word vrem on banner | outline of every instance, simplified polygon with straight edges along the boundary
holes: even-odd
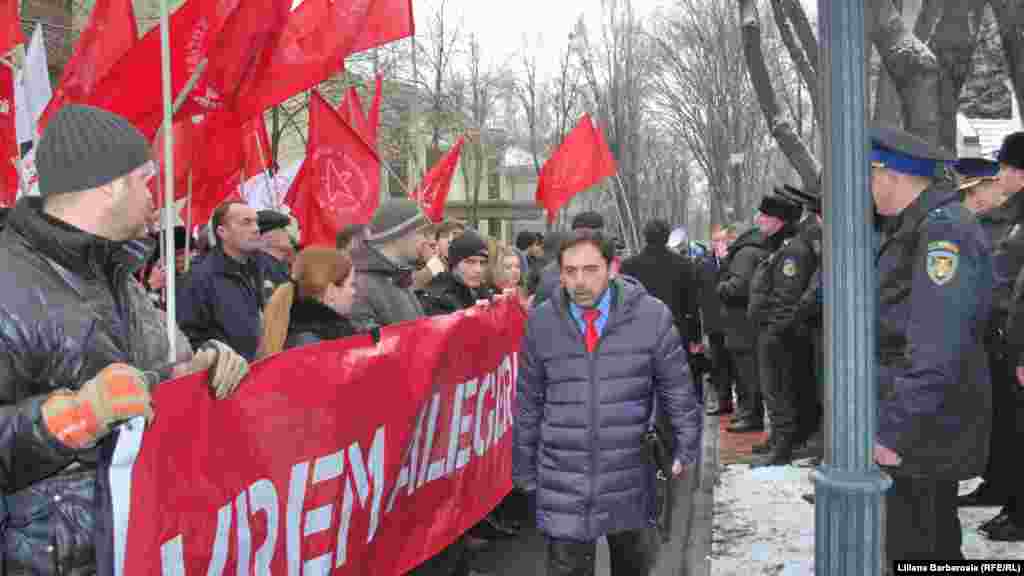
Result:
[[[235,574],[269,574],[278,554],[284,551],[288,575],[325,574],[346,565],[350,539],[358,536],[350,532],[356,514],[368,515],[368,520],[354,523],[367,526],[364,543],[372,543],[385,517],[395,511],[400,496],[408,499],[429,483],[444,479],[465,468],[473,459],[485,456],[511,430],[517,355],[506,356],[495,371],[454,386],[441,388],[451,395],[443,399],[440,391],[424,399],[396,478],[384,478],[388,433],[385,426],[377,427],[365,451],[358,441],[329,454],[293,463],[285,485],[282,479],[258,478],[217,510],[215,538],[209,553],[186,551],[185,533],[163,541],[160,547],[161,573],[165,576],[185,576],[186,557],[192,566],[196,557],[210,558],[204,574],[211,576],[225,574],[230,556],[235,558]],[[329,502],[316,498],[318,505],[310,505],[307,494],[329,492]],[[254,533],[262,536],[262,542],[254,542]],[[443,403],[451,408],[442,414]],[[386,508],[381,512],[387,494]]]

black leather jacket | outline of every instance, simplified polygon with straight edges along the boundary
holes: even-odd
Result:
[[[144,242],[112,242],[93,236],[43,214],[39,198],[21,199],[0,235],[0,365],[0,480],[8,515],[5,522],[5,575],[112,573],[111,497],[104,469],[114,448],[115,434],[108,437],[95,449],[74,451],[61,445],[45,428],[39,408],[51,392],[63,388],[75,390],[110,363],[125,362],[147,371],[167,365],[168,349],[165,320],[132,275],[146,260],[148,248]],[[178,360],[187,360],[192,352],[182,334],[178,333]]]

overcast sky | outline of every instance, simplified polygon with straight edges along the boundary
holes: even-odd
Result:
[[[495,63],[510,59],[517,64],[527,42],[530,50],[537,50],[539,66],[552,74],[557,68],[558,56],[566,47],[569,34],[580,14],[584,15],[589,28],[594,32],[600,25],[602,14],[601,0],[446,0],[446,13],[449,19],[461,23],[462,31],[476,33],[486,58]],[[440,0],[412,0],[418,31],[428,29],[428,23],[440,4]],[[644,18],[659,5],[668,5],[672,0],[632,0],[637,18]]]

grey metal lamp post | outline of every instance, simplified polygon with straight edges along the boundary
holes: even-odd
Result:
[[[882,573],[882,495],[892,483],[873,463],[873,449],[877,423],[876,334],[878,288],[874,257],[872,221],[873,207],[869,191],[867,151],[864,4],[858,0],[818,0],[818,12],[822,67],[821,84],[824,108],[824,231],[825,343],[825,460],[813,475],[816,488],[816,536],[815,573],[833,576],[874,576]]]

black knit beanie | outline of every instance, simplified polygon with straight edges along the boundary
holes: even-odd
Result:
[[[105,185],[129,173],[150,160],[150,147],[142,133],[122,117],[102,109],[79,105],[67,105],[59,109],[44,131],[35,156],[40,196],[89,190]]]
[[[466,230],[462,235],[451,242],[449,246],[449,254],[448,258],[449,262],[450,270],[454,271],[455,269],[462,260],[475,256],[481,256],[485,258],[489,256],[488,248],[486,242],[479,234],[472,230]]]
[[[785,199],[779,196],[765,196],[762,200],[758,211],[767,216],[775,217],[785,221],[795,221],[799,219],[802,212],[802,207],[794,202]]]

